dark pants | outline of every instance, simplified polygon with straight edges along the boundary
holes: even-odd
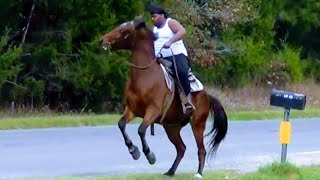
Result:
[[[175,57],[176,67],[178,72],[178,76],[182,87],[186,95],[188,95],[190,92],[190,83],[188,77],[189,64],[188,59],[184,54],[180,54],[173,56]],[[175,66],[174,65],[173,58],[171,55],[170,57],[163,58],[166,59],[172,62],[172,64],[173,64],[171,68],[175,76],[176,76]]]

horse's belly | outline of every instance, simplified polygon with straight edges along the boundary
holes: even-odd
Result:
[[[167,112],[163,121],[163,123],[170,124],[175,124],[179,123],[184,122],[184,121],[186,118],[187,117],[183,114],[182,107],[181,103],[177,103],[173,102],[175,104],[172,104],[172,105]]]

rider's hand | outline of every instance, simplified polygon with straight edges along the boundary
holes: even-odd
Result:
[[[169,41],[167,42],[163,45],[163,48],[167,49],[171,47],[170,46],[173,44]]]

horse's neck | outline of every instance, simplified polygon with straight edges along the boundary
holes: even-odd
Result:
[[[135,79],[143,77],[146,77],[148,74],[156,72],[156,69],[160,68],[159,64],[157,63],[151,63],[156,60],[155,57],[154,53],[153,42],[151,43],[147,41],[139,40],[134,43],[131,53],[132,53],[132,64],[139,67],[148,67],[146,68],[139,68],[132,66],[131,69],[131,77]]]

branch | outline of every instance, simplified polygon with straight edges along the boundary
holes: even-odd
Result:
[[[11,81],[6,80],[3,82],[7,82],[8,83],[16,86],[26,90],[27,88],[20,85],[16,83]]]
[[[28,22],[25,30],[23,35],[21,44],[23,45],[25,42],[26,35],[28,30],[32,15],[33,15],[33,13],[35,6],[35,0],[33,0],[33,2],[30,13],[28,20]]]

